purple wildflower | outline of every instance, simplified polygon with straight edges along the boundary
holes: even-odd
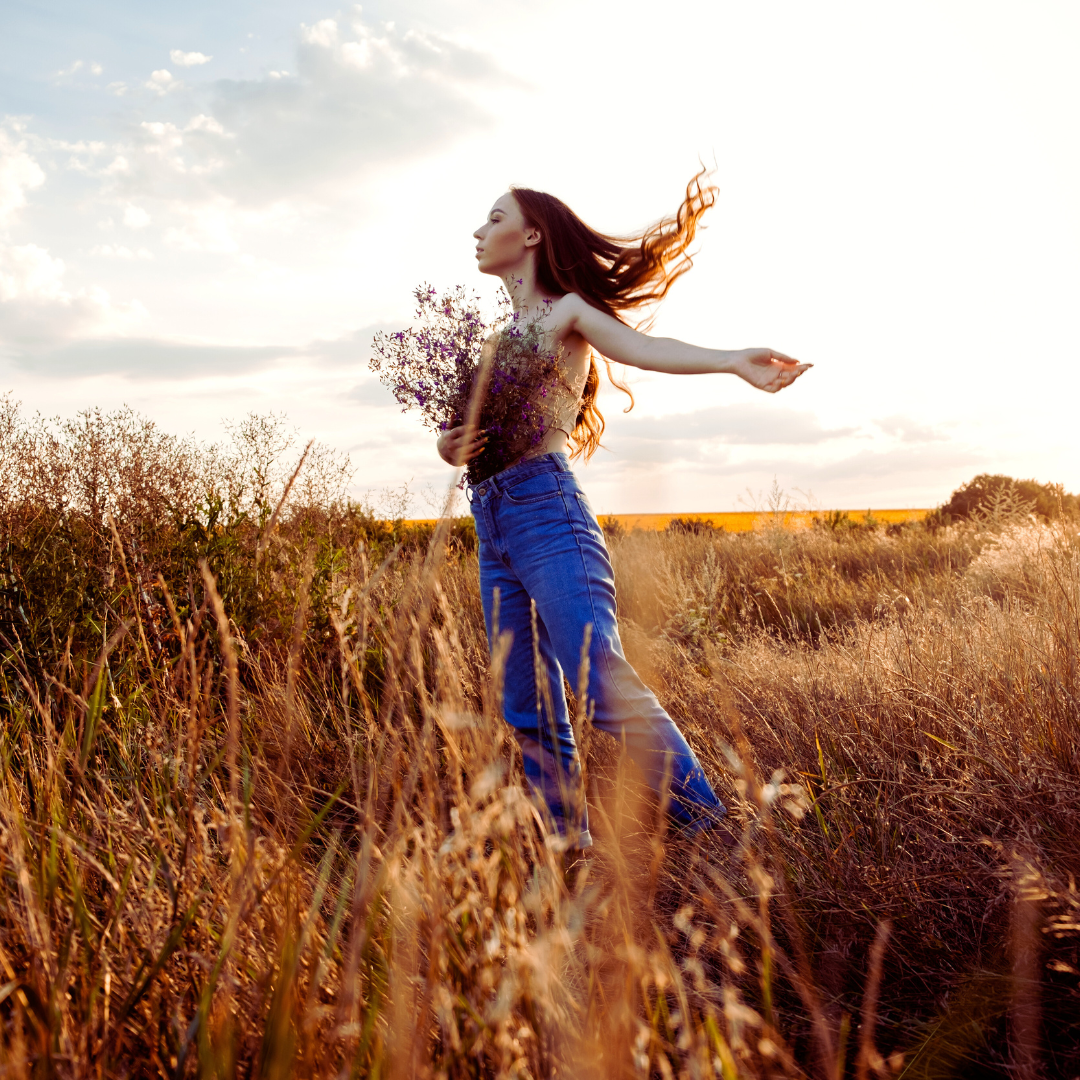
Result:
[[[480,315],[477,298],[460,286],[439,296],[434,288],[425,284],[414,291],[419,326],[376,336],[370,365],[405,410],[419,409],[425,426],[440,432],[462,423],[467,414],[472,387],[487,336],[496,329],[494,365],[480,414],[480,428],[488,432],[486,448],[468,465],[467,479],[474,484],[507,466],[541,443],[547,433],[544,410],[536,406],[558,386],[565,386],[560,358],[548,350],[543,329],[537,321],[524,322],[511,308],[505,292],[499,299],[501,313],[490,326]]]

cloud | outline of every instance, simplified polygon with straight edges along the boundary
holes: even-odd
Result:
[[[34,244],[12,245],[0,240],[0,348],[19,351],[51,344],[81,335],[123,332],[146,316],[146,312],[138,302],[117,305],[103,288],[92,286],[71,290],[64,283],[65,266],[62,260],[51,256],[46,249]],[[24,143],[15,143],[4,129],[0,129],[0,227],[7,227],[26,203],[26,192],[44,183],[44,172],[26,152]]]
[[[0,228],[6,228],[12,221],[19,210],[27,204],[26,193],[39,187],[45,182],[45,174],[33,157],[27,153],[25,142],[13,140],[7,131],[0,127]]]
[[[170,59],[176,65],[182,67],[188,67],[199,66],[207,63],[213,59],[211,55],[206,55],[200,52],[187,52],[177,49],[170,50]]]
[[[238,252],[239,247],[232,235],[231,228],[233,215],[231,205],[227,200],[220,199],[200,204],[179,204],[172,209],[180,219],[182,224],[168,228],[163,235],[164,243],[175,250],[189,252],[208,252],[231,254]]]
[[[826,429],[813,413],[753,404],[715,406],[687,413],[653,417],[629,415],[610,425],[608,439],[621,455],[640,460],[697,459],[708,445],[813,445],[855,434],[856,428],[850,427]]]
[[[368,325],[348,334],[332,339],[317,339],[308,346],[308,352],[313,356],[330,365],[362,365],[365,369],[372,354],[373,339],[378,332],[389,333],[401,328],[387,323],[376,323]]]
[[[137,302],[116,305],[105,290],[95,286],[70,291],[64,284],[64,263],[36,245],[0,245],[0,346],[19,351],[46,346],[79,336],[123,332],[146,316],[145,310]]]
[[[144,84],[145,88],[162,95],[183,85],[166,69],[160,69],[152,72],[149,80]]]
[[[378,407],[390,406],[400,410],[400,406],[396,401],[391,392],[376,379],[372,377],[356,385],[344,395],[346,399],[360,404]]]
[[[378,31],[357,18],[348,23],[329,18],[301,28],[293,75],[279,69],[255,79],[221,80],[211,85],[203,110],[189,122],[142,122],[130,144],[111,148],[129,163],[129,170],[111,176],[117,195],[199,199],[224,196],[241,205],[262,205],[294,197],[311,206],[354,193],[357,176],[370,166],[431,153],[490,122],[488,116],[474,100],[476,89],[511,83],[489,56],[438,35],[396,30],[389,24]],[[169,71],[155,71],[146,86],[161,95],[179,84]]]
[[[105,244],[97,245],[90,250],[90,255],[105,258],[127,260],[148,260],[153,258],[152,253],[143,247],[136,250],[120,245]]]
[[[50,349],[27,352],[13,358],[18,369],[49,377],[73,377],[106,374],[119,374],[133,379],[174,380],[217,374],[237,374],[268,367],[281,360],[302,355],[304,349],[288,346],[240,346],[175,342],[144,338],[111,338],[107,339],[72,341]]]
[[[140,229],[145,227],[150,224],[151,219],[149,214],[143,208],[133,205],[128,205],[125,209],[123,220],[125,226],[134,229]]]
[[[185,133],[198,132],[206,132],[213,135],[228,136],[228,134],[221,123],[212,117],[203,114],[199,114],[192,118],[187,124],[184,129]]]
[[[68,67],[60,70],[55,73],[57,78],[62,79],[67,79],[72,77],[82,70],[88,70],[91,74],[96,76],[102,74],[104,69],[100,63],[94,61],[86,62],[80,59],[75,61]]]
[[[965,446],[951,444],[943,446],[925,446],[917,448],[896,448],[879,452],[862,452],[831,462],[808,466],[802,470],[810,482],[818,481],[855,480],[859,481],[889,479],[906,475],[920,475],[982,464],[986,459],[986,452]],[[859,490],[873,490],[872,486],[862,483]]]
[[[976,468],[986,464],[986,452],[965,445],[947,444],[910,449],[896,447],[880,451],[864,450],[831,460],[817,461],[802,459],[795,461],[789,456],[732,459],[715,463],[709,462],[704,467],[709,473],[717,475],[788,475],[796,471],[799,484],[816,486],[825,484],[835,491],[840,483],[851,482],[853,488],[864,493],[876,490],[881,480],[898,483],[900,479],[941,475],[964,468]]]
[[[905,443],[922,443],[947,441],[950,436],[934,426],[917,421],[911,417],[897,414],[873,421],[881,430]]]
[[[348,365],[366,368],[373,334],[387,328],[378,323],[337,339],[317,339],[305,345],[239,345],[100,335],[88,340],[70,340],[61,335],[45,341],[27,341],[23,347],[8,348],[8,355],[18,368],[47,378],[111,374],[138,380],[181,380],[213,374],[230,375],[270,369],[285,361],[334,369]],[[360,403],[397,409],[397,403],[373,376],[367,376],[344,396]],[[40,292],[51,290],[54,299],[65,295],[60,278],[64,269],[60,260],[51,260],[51,272],[42,273]],[[95,249],[92,253],[115,258],[143,257],[139,252],[120,254],[131,250],[106,247],[108,251]],[[0,268],[0,289],[5,279]]]
[[[64,294],[62,282],[64,267],[62,260],[52,258],[47,251],[32,244],[18,246],[6,246],[0,250],[0,303],[21,299],[53,300]]]

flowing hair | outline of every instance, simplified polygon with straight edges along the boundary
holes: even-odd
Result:
[[[674,217],[662,219],[639,235],[617,237],[601,234],[590,228],[563,202],[550,194],[516,186],[511,189],[527,225],[537,228],[542,233],[536,259],[537,283],[542,290],[557,295],[576,293],[597,308],[637,329],[647,329],[653,321],[650,314],[633,323],[626,316],[664,298],[673,283],[693,265],[689,248],[695,237],[700,219],[715,202],[718,189],[704,182],[710,173],[704,168],[690,180],[682,204]],[[595,402],[600,381],[594,352],[572,435],[572,458],[583,454],[586,461],[598,450],[606,423]],[[609,359],[603,357],[611,382],[631,399],[627,411],[635,404],[631,390],[613,375]]]

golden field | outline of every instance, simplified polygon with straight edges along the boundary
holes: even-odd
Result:
[[[1080,1076],[1080,827],[1080,542],[1075,521],[1039,522],[1008,507],[961,524],[827,522],[816,528],[609,530],[626,652],[686,733],[730,811],[739,843],[675,841],[613,741],[589,728],[587,702],[575,702],[597,846],[588,861],[565,860],[524,788],[515,744],[499,714],[502,644],[489,656],[480,610],[474,535],[468,522],[390,523],[342,499],[343,463],[315,446],[302,459],[278,421],[250,417],[218,448],[165,436],[130,412],[45,426],[3,400],[0,421],[0,1069],[2,1077],[933,1077]]]
[[[882,524],[895,524],[922,521],[932,510],[907,508],[903,509],[832,511],[784,510],[780,511],[743,511],[708,513],[661,513],[600,515],[598,519],[603,527],[627,530],[663,531],[669,528],[672,522],[691,522],[702,523],[716,530],[731,532],[747,532],[778,526],[793,529],[813,528],[816,522],[824,522],[842,515],[854,523],[862,524],[868,516]],[[435,527],[438,519],[414,519],[406,523],[419,527]]]

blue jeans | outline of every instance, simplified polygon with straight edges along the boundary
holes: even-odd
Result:
[[[558,831],[580,848],[591,844],[576,747],[563,686],[564,671],[576,691],[583,644],[590,625],[588,696],[594,707],[593,725],[619,739],[654,790],[670,794],[669,813],[675,824],[692,833],[715,822],[726,813],[685,738],[624,657],[618,631],[613,573],[603,534],[564,454],[551,453],[518,463],[467,490],[479,541],[480,583],[489,643],[506,630],[513,634],[505,672],[503,707],[521,748],[527,780],[544,801]],[[536,604],[534,637],[532,602]]]

